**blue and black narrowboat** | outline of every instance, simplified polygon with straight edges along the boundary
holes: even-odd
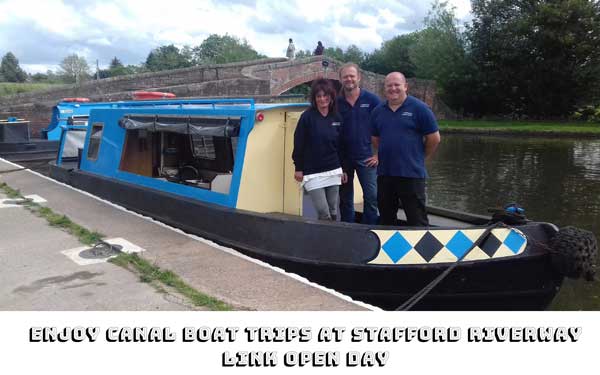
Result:
[[[251,99],[216,100],[169,100],[153,106],[123,105],[113,108],[95,108],[90,111],[87,128],[65,127],[64,133],[79,132],[84,143],[80,151],[64,159],[60,154],[50,171],[51,177],[140,213],[229,247],[362,301],[387,309],[472,310],[525,310],[544,309],[552,301],[565,276],[593,278],[596,243],[592,233],[570,228],[561,230],[549,223],[531,221],[509,213],[496,219],[432,208],[430,212],[431,227],[425,228],[404,227],[400,219],[396,227],[319,221],[294,177],[294,167],[291,157],[294,133],[300,114],[307,108],[306,104],[256,104]]]
[[[0,120],[0,158],[16,162],[29,161],[47,161],[54,158],[58,149],[58,141],[49,141],[45,139],[39,139],[31,136],[30,125],[29,121],[10,116],[7,120]]]

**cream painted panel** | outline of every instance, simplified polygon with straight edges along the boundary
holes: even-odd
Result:
[[[283,206],[284,141],[284,120],[285,112],[280,110],[263,111],[265,117],[261,123],[257,121],[249,135],[244,158],[244,162],[237,203],[237,208],[258,212],[283,212]]]
[[[292,155],[294,143],[294,134],[301,112],[286,112],[285,133],[284,167],[284,174],[283,178],[284,184],[284,207],[283,212],[287,214],[302,216],[303,193],[299,183],[294,179],[295,166],[292,159]]]

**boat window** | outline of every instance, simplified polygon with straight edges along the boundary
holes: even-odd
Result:
[[[86,131],[82,129],[70,129],[64,133],[64,138],[62,154],[62,161],[69,161],[76,160],[79,155],[79,149],[83,149],[84,144],[85,140]]]
[[[192,144],[192,150],[194,157],[204,159],[211,160],[215,160],[216,158],[215,146],[213,141],[213,137],[194,135],[193,133],[190,137]]]
[[[127,131],[119,169],[127,172],[225,194],[229,193],[234,165],[234,158],[242,117],[220,117],[210,116],[142,115],[127,115],[120,119],[119,126]]]
[[[67,124],[70,125],[87,125],[89,117],[88,115],[75,115],[67,118]]]
[[[89,139],[87,158],[91,160],[95,160],[98,158],[99,150],[103,131],[104,123],[94,123],[91,130],[90,141]]]

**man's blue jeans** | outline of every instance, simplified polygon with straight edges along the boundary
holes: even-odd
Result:
[[[339,199],[340,197],[340,213],[341,221],[348,222],[355,222],[353,181],[355,170],[363,191],[363,197],[364,205],[362,219],[362,224],[377,224],[378,220],[377,197],[377,167],[367,167],[364,160],[355,160],[351,162],[351,168],[345,171],[348,175],[348,183],[340,185]]]

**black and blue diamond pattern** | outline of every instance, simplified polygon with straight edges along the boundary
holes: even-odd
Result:
[[[483,233],[485,229],[458,229],[454,230],[440,229],[438,230],[427,230],[373,231],[379,238],[382,244],[379,255],[370,263],[381,264],[412,264],[453,262],[464,256],[471,248],[479,236]],[[519,231],[513,228],[496,228],[490,233],[484,242],[470,251],[463,260],[477,260],[509,256],[518,254],[524,251],[527,241],[524,235]]]
[[[395,263],[406,255],[406,253],[412,249],[412,245],[399,233],[397,232],[384,244],[383,244],[382,248],[390,258]]]

